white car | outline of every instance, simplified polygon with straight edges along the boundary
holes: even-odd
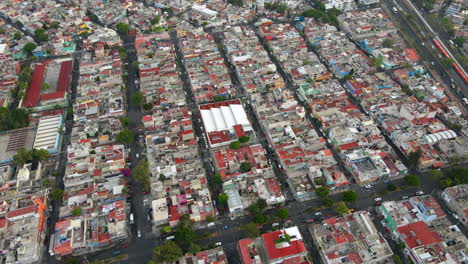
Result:
[[[279,223],[273,223],[272,226],[279,226]]]
[[[318,216],[322,215],[322,213],[320,212],[316,212],[315,215]]]
[[[375,199],[376,202],[382,201],[383,200],[379,197],[378,197],[376,198]]]
[[[139,237],[141,237],[141,233],[139,229],[137,232],[137,237],[141,238]]]
[[[221,246],[223,244],[220,242],[216,242],[215,245],[217,246]]]
[[[422,195],[425,193],[423,191],[420,191],[416,192],[416,195]]]
[[[367,184],[366,186],[365,184],[365,188],[368,189],[372,188],[373,186],[371,184]]]

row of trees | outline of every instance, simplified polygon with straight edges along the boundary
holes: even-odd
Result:
[[[142,158],[132,172],[132,176],[134,180],[141,183],[146,191],[149,191],[150,189],[151,182],[149,172],[149,164],[147,159],[143,159]]]
[[[200,251],[201,251],[201,247],[194,242],[199,238],[193,229],[191,220],[188,214],[181,216],[177,228],[175,232],[175,242],[171,240],[167,241],[160,246],[156,247],[153,251],[153,263],[171,263],[177,261],[185,253],[190,253],[195,254]]]
[[[316,193],[322,200],[322,204],[327,207],[331,207],[331,206],[335,205],[335,208],[334,208],[336,212],[342,215],[348,214],[350,212],[346,204],[347,203],[353,202],[357,200],[358,198],[358,194],[354,191],[351,190],[343,192],[342,199],[342,201],[336,203],[329,197],[329,193],[330,193],[329,189],[325,187],[320,187],[316,189]]]
[[[24,164],[30,161],[43,161],[48,159],[50,155],[50,154],[47,150],[43,149],[37,149],[27,150],[23,147],[17,150],[17,155],[16,153],[13,157],[13,162],[19,166]]]

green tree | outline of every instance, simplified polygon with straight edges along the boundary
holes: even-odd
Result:
[[[44,178],[42,181],[42,185],[47,188],[49,188],[53,186],[55,182],[54,181],[53,179],[49,178]]]
[[[418,176],[410,174],[409,174],[405,176],[404,179],[405,184],[411,186],[419,186],[420,184],[420,180]]]
[[[122,126],[124,127],[128,127],[130,125],[130,121],[129,119],[125,117],[121,117],[120,120]]]
[[[133,61],[132,64],[133,69],[137,72],[139,72],[139,62],[137,61]]]
[[[452,66],[455,61],[451,58],[448,58],[446,57],[441,60],[441,64],[445,67],[448,68],[452,67]]]
[[[45,149],[34,149],[31,151],[32,159],[38,161],[43,161],[47,160],[50,156],[50,152]]]
[[[249,136],[243,135],[244,136],[240,136],[238,139],[240,143],[245,143],[249,142],[250,138]]]
[[[447,179],[440,180],[440,186],[443,190],[444,189],[453,185],[453,181],[451,179],[447,178]]]
[[[446,173],[447,178],[450,179],[453,183],[453,185],[466,184],[468,184],[468,167],[456,166],[458,167],[453,167],[447,170]]]
[[[241,7],[242,7],[244,3],[243,4],[243,0],[228,0],[228,4],[229,3],[236,6]]]
[[[78,207],[74,209],[73,209],[71,213],[73,217],[80,216],[82,213],[82,208]]]
[[[63,199],[64,195],[64,190],[58,188],[54,188],[50,193],[50,195],[49,193],[50,200],[55,201],[59,201]]]
[[[191,243],[188,249],[188,252],[194,254],[195,254],[201,251],[201,247],[198,245],[194,243]]]
[[[343,201],[348,202],[352,202],[357,200],[358,196],[358,195],[355,191],[349,190],[350,191],[345,191],[343,194]]]
[[[393,184],[391,183],[387,185],[387,190],[389,191],[393,191],[397,190],[397,188],[395,184]]]
[[[250,171],[252,167],[251,163],[247,162],[243,162],[240,164],[240,168],[242,172],[246,172]]]
[[[229,198],[227,194],[225,193],[221,193],[218,197],[218,203],[220,204],[227,205],[228,199]]]
[[[209,223],[215,222],[216,220],[216,218],[214,216],[210,215],[209,214],[206,218],[206,221]]]
[[[67,110],[66,119],[69,120],[73,120],[74,116],[73,108],[72,107],[68,107]]]
[[[225,97],[221,96],[214,96],[213,100],[215,101],[213,102],[221,102],[225,100]]]
[[[303,16],[308,17],[313,17],[314,19],[318,19],[322,17],[323,13],[323,12],[317,9],[309,9],[307,10],[302,13]]]
[[[150,21],[151,25],[159,24],[161,18],[162,17],[158,15],[156,16],[152,19]]]
[[[192,223],[190,219],[189,215],[185,214],[186,215],[182,215],[179,221],[176,232],[175,233],[175,239],[178,245],[183,246],[187,246],[197,239],[196,233],[193,231],[192,227]]]
[[[260,211],[262,211],[266,209],[267,207],[267,203],[265,199],[259,198],[256,202],[256,204],[258,207]]]
[[[32,53],[36,48],[37,47],[35,43],[29,42],[27,43],[23,46],[23,50],[28,56],[32,55]]]
[[[117,24],[116,27],[117,32],[121,34],[127,34],[130,30],[130,26],[128,24],[122,23],[121,22]]]
[[[319,187],[316,189],[316,193],[319,197],[323,197],[321,198],[328,196],[329,193],[329,189],[325,187]]]
[[[370,64],[372,67],[379,68],[382,66],[383,62],[383,57],[379,57],[381,56],[377,57],[374,57],[370,58]]]
[[[350,213],[349,209],[343,201],[339,201],[341,202],[338,202],[336,208],[335,206],[335,210],[338,214],[342,215],[345,215]]]
[[[397,264],[403,264],[403,262],[400,257],[401,256],[399,256],[395,254],[393,256],[394,263]]]
[[[428,173],[431,178],[431,179],[436,180],[442,179],[443,175],[442,171],[438,170],[429,170]]]
[[[282,219],[282,220],[286,220],[289,216],[288,209],[286,208],[281,208],[277,210],[276,216]]]
[[[281,13],[285,13],[288,9],[288,6],[284,3],[281,3],[277,4],[276,10],[277,12],[283,14]]]
[[[386,38],[388,39],[383,40],[382,45],[383,47],[388,48],[392,48],[394,43],[392,39]]]
[[[125,130],[120,131],[116,138],[117,142],[126,145],[132,144],[134,142],[135,138],[134,132],[128,129],[123,129]]]
[[[257,224],[264,224],[268,222],[268,220],[269,220],[267,215],[261,214],[256,214],[254,218],[254,222]]]
[[[149,165],[147,160],[145,159],[139,161],[139,162],[132,172],[132,178],[141,183],[147,191],[150,189],[150,184],[151,184],[149,172]]]
[[[134,93],[133,94],[131,97],[131,102],[136,105],[140,105],[139,106],[143,105],[145,101],[144,94],[138,91]]]
[[[323,205],[328,207],[333,206],[334,202],[331,198],[327,197],[326,197],[322,199],[322,203]]]
[[[153,261],[157,263],[166,263],[164,262],[172,263],[176,261],[181,257],[183,256],[183,253],[181,249],[177,244],[170,240],[168,241],[167,241],[163,244],[157,247],[153,250]]]
[[[453,42],[459,47],[463,47],[464,43],[466,42],[466,38],[462,36],[458,36],[460,37],[456,37]]]
[[[418,150],[414,151],[415,152],[410,152],[408,155],[408,162],[411,168],[412,167],[417,167],[419,164],[420,160],[422,156],[422,151],[419,147]]]
[[[238,141],[234,141],[230,143],[229,148],[232,149],[240,149],[241,147],[241,143]]]
[[[21,32],[17,31],[13,34],[15,35],[12,37],[16,40],[18,40],[22,38],[22,36]]]
[[[32,154],[32,152],[27,150],[23,147],[17,149],[17,153],[13,156],[13,163],[14,163],[20,166],[33,159]]]
[[[256,224],[254,223],[249,223],[242,226],[241,227],[242,232],[243,230],[244,235],[248,237],[249,238],[255,238],[259,236],[260,234],[260,232]]]
[[[44,91],[49,89],[52,87],[47,83],[42,83],[41,87],[41,91],[42,90]]]
[[[213,177],[213,182],[216,184],[222,184],[223,182],[223,181],[220,174],[218,173],[216,173]]]
[[[34,33],[37,39],[41,42],[47,41],[48,39],[48,34],[47,34],[45,29],[41,28],[39,28],[35,30]]]

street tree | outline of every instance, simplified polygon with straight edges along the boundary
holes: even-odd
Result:
[[[22,38],[22,36],[21,32],[17,31],[14,33],[14,39],[17,40],[18,40]]]
[[[319,187],[316,189],[316,193],[319,197],[323,197],[321,198],[328,196],[329,193],[329,189],[325,187]]]
[[[241,227],[242,232],[243,230],[244,235],[248,237],[249,238],[255,238],[259,236],[260,234],[260,233],[259,229],[255,223],[249,223],[242,226]]]
[[[439,180],[440,179],[444,176],[442,172],[443,171],[437,170],[429,170],[428,173],[431,178],[431,179],[435,180]]]
[[[129,119],[125,117],[121,117],[120,120],[122,126],[124,127],[128,127],[130,125],[130,121]]]
[[[452,67],[452,66],[455,61],[451,58],[446,57],[441,60],[441,64],[446,68],[448,68]]]
[[[380,57],[374,57],[370,58],[370,64],[372,67],[379,68],[382,66],[383,62],[383,57],[379,56]]]
[[[125,130],[120,131],[116,138],[117,142],[118,142],[125,145],[129,145],[133,143],[135,139],[135,135],[134,132],[128,129],[123,129]]]
[[[157,263],[166,263],[164,262],[172,263],[176,261],[182,256],[183,256],[183,253],[181,249],[177,244],[170,240],[168,241],[167,241],[163,244],[157,247],[153,250],[153,261]]]
[[[352,202],[357,200],[358,196],[358,195],[355,191],[349,190],[350,191],[345,191],[343,194],[343,201],[348,202]]]
[[[223,181],[220,174],[219,173],[215,173],[217,174],[214,174],[213,178],[213,182],[216,184],[222,184],[223,182]]]
[[[464,43],[466,42],[466,38],[463,36],[458,36],[460,37],[456,37],[453,42],[459,47],[463,47]]]
[[[184,214],[186,215],[182,215],[179,221],[175,234],[175,240],[179,246],[182,246],[186,248],[194,241],[198,238],[197,237],[196,233],[193,231],[192,227],[192,223],[188,214]]]
[[[420,178],[418,176],[410,174],[409,174],[405,176],[404,179],[405,184],[406,184],[410,186],[419,186],[420,184]]]
[[[188,252],[194,254],[195,254],[201,251],[201,247],[198,245],[194,243],[191,243],[188,249]]]
[[[326,197],[322,199],[322,203],[323,205],[328,207],[333,206],[334,202],[331,198],[327,197]]]
[[[410,167],[415,167],[419,166],[420,160],[422,156],[422,151],[419,147],[418,150],[414,151],[415,152],[410,152],[408,155],[408,162]]]
[[[144,189],[148,191],[151,183],[149,173],[149,165],[147,159],[142,159],[144,160],[140,160],[136,167],[133,169],[132,174],[132,178],[144,185]]]
[[[267,215],[261,214],[256,214],[254,218],[254,222],[257,224],[263,224],[267,223],[269,219]]]
[[[50,195],[49,193],[50,200],[55,201],[59,201],[63,199],[64,195],[64,190],[58,188],[54,188],[50,193]]]
[[[41,28],[39,28],[34,31],[34,33],[36,38],[41,42],[47,41],[49,37],[48,38],[48,34],[47,34],[45,29]]]
[[[323,12],[317,9],[309,9],[307,10],[302,13],[303,16],[308,17],[313,17],[314,19],[318,19],[322,17],[323,13]]]
[[[30,42],[26,43],[23,47],[23,51],[29,56],[31,56],[33,51],[37,48],[35,47],[37,47],[35,43]]]
[[[145,101],[144,94],[138,91],[134,93],[133,93],[131,97],[131,102],[136,105],[141,106],[143,105]]]
[[[130,30],[130,26],[127,24],[121,22],[116,25],[116,30],[121,34],[127,34]]]
[[[342,215],[345,215],[350,213],[349,209],[346,205],[345,202],[341,201],[339,203],[338,201],[336,208],[335,206],[335,210],[338,214]]]
[[[387,190],[389,191],[393,191],[397,190],[397,186],[394,184],[391,183],[387,185]]]
[[[289,216],[288,209],[286,208],[281,208],[277,210],[276,215],[278,217],[282,219],[282,220],[286,220]]]
[[[228,199],[229,198],[227,194],[225,193],[221,193],[218,197],[218,203],[225,205],[227,205]]]

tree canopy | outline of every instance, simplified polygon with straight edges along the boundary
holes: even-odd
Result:
[[[218,197],[218,203],[225,205],[227,205],[228,199],[229,198],[227,194],[225,193],[221,193]]]
[[[410,167],[417,167],[419,164],[420,160],[422,156],[422,151],[419,147],[418,150],[414,151],[415,152],[410,152],[408,155],[408,162]]]
[[[82,208],[78,207],[74,209],[73,208],[72,213],[71,211],[72,216],[80,216],[82,213]]]
[[[145,101],[144,94],[138,91],[134,93],[133,93],[131,97],[131,100],[133,104],[138,105],[140,106],[144,104]]]
[[[244,135],[238,138],[238,139],[240,143],[245,143],[249,142],[250,138],[249,136]]]
[[[263,212],[263,210],[265,210],[267,206],[266,200],[259,198],[256,202],[251,204],[248,208],[248,209],[251,213],[256,214]]]
[[[63,199],[64,195],[64,190],[57,188],[54,189],[50,192],[49,196],[52,201],[58,201]]]
[[[325,187],[318,187],[316,190],[316,194],[320,197],[324,197],[328,196],[329,193],[329,189]]]
[[[191,243],[197,239],[197,234],[193,231],[192,227],[192,223],[190,219],[189,215],[185,214],[186,215],[182,215],[179,221],[175,234],[175,239],[178,245],[186,247],[190,245]]]
[[[242,144],[238,141],[234,141],[230,143],[229,148],[232,149],[240,149],[241,145]]]
[[[183,253],[180,247],[174,242],[170,240],[168,241],[167,241],[163,244],[157,247],[153,250],[153,258],[154,262],[158,263],[162,263],[167,262],[172,263],[178,260],[183,254]]]
[[[149,190],[151,182],[150,180],[149,169],[149,165],[147,160],[143,158],[134,169],[132,172],[132,177],[137,181],[144,185],[145,190]]]
[[[158,15],[156,16],[152,19],[151,20],[150,22],[152,26],[153,25],[158,24],[160,22],[161,16]]]
[[[135,135],[134,132],[128,129],[123,129],[125,130],[120,131],[116,138],[117,142],[121,143],[122,144],[128,145],[133,143],[135,139]]]
[[[256,224],[254,223],[249,223],[242,226],[241,227],[242,232],[243,230],[244,235],[248,237],[249,238],[255,238],[259,236],[260,234],[260,232]]]
[[[48,34],[47,34],[45,29],[41,28],[39,28],[35,30],[34,33],[37,39],[42,42],[47,41],[49,37],[48,38]]]
[[[130,26],[127,24],[121,22],[117,24],[116,25],[116,29],[119,33],[123,34],[127,34],[130,30]]]
[[[410,186],[419,186],[420,184],[420,178],[418,176],[410,174],[409,174],[405,176],[404,179],[405,184],[406,184]]]
[[[335,206],[335,211],[340,214],[343,215],[349,214],[350,213],[349,209],[343,201],[339,201],[341,202],[338,202],[336,208]]]
[[[289,213],[287,208],[282,208],[278,209],[276,213],[277,217],[282,218],[280,219],[285,220],[289,217]]]
[[[334,202],[331,198],[327,197],[326,197],[322,199],[322,203],[323,205],[328,207],[333,206]]]
[[[240,164],[240,168],[242,172],[246,172],[250,171],[252,167],[251,163],[247,162],[243,162]]]
[[[357,200],[358,196],[358,195],[355,191],[349,190],[350,191],[345,191],[343,194],[343,201],[348,202],[352,202]]]
[[[0,107],[0,132],[6,131],[14,129],[21,128],[25,127],[29,125],[29,115],[27,110],[21,108],[11,109],[3,107]]]

